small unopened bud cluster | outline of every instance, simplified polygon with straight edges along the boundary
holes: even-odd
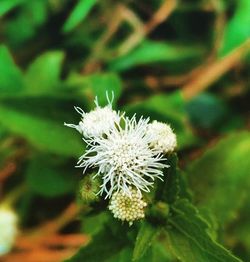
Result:
[[[81,201],[82,201],[85,203],[90,203],[95,201],[98,200],[98,196],[97,194],[100,185],[98,180],[96,178],[94,181],[93,176],[94,175],[88,175],[90,176],[85,176],[83,180],[80,183],[79,193]]]
[[[176,149],[177,143],[176,136],[172,129],[168,124],[156,121],[154,121],[148,125],[148,135],[152,137],[151,143],[150,144],[153,148],[157,149],[161,152],[166,153],[172,152]]]
[[[112,110],[110,106],[103,107],[105,108],[98,107],[89,114],[85,114],[79,124],[79,128],[80,132],[82,132],[85,137],[97,137],[108,131],[113,126],[116,121],[119,121],[119,116],[116,111]]]
[[[118,192],[114,193],[111,199],[109,206],[109,208],[113,214],[115,218],[117,218],[123,221],[127,221],[131,225],[132,225],[134,221],[144,218],[145,214],[144,213],[144,209],[147,205],[147,204],[142,198],[141,194],[135,189],[131,189],[131,196],[128,196],[122,192]]]

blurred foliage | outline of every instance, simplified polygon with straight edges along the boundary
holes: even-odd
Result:
[[[21,236],[32,244],[20,252],[14,251],[6,256],[4,261],[41,261],[32,257],[39,249],[45,261],[61,261],[70,257],[87,241],[82,235],[93,236],[91,242],[67,261],[156,261],[213,262],[248,261],[250,256],[249,217],[249,199],[250,106],[249,69],[250,0],[165,0],[150,1],[42,0],[0,0],[0,196],[2,200],[16,194],[19,188],[26,188],[14,205],[20,216]],[[106,211],[107,201],[84,204],[78,199],[79,184],[82,178],[81,171],[73,168],[77,159],[86,150],[80,135],[63,126],[64,122],[76,124],[80,117],[74,111],[74,106],[79,106],[85,110],[92,110],[94,97],[98,95],[99,105],[106,105],[106,91],[114,93],[114,107],[131,115],[143,116],[170,123],[177,134],[179,163],[174,155],[168,159],[171,167],[166,173],[166,182],[158,182],[157,189],[151,197],[156,209],[149,207],[148,219],[131,227],[117,221]],[[58,239],[44,247],[40,239],[36,244],[28,233],[31,229],[47,241],[56,235]],[[17,250],[22,250],[22,241],[17,240]],[[179,170],[178,165],[186,172]]]

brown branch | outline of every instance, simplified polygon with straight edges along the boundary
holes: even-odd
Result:
[[[39,243],[43,242],[43,240],[48,238],[49,236],[54,235],[62,228],[70,222],[75,219],[79,211],[79,210],[78,206],[74,203],[72,203],[63,211],[64,212],[54,219],[38,227],[38,229],[34,229],[23,233],[19,238],[19,242],[18,240],[17,243],[18,246],[18,242],[27,243],[28,246],[30,241],[34,247],[36,246],[41,244]]]
[[[250,45],[250,40],[248,40],[245,42],[239,47],[226,56],[214,62],[203,69],[197,77],[193,79],[187,84],[182,87],[182,91],[184,98],[188,100],[199,94],[201,92],[207,88],[216,81],[223,75],[231,69],[240,62],[243,56],[249,51]]]
[[[7,161],[5,165],[0,171],[0,183],[4,183],[2,182],[6,179],[16,171],[16,164],[12,161],[8,161],[8,163]]]
[[[19,261],[32,262],[36,261],[37,262],[54,262],[61,261],[68,257],[72,256],[80,246],[84,245],[88,242],[89,238],[85,235],[79,234],[67,234],[63,235],[56,232],[58,231],[71,221],[75,219],[79,210],[76,204],[72,203],[66,209],[60,216],[49,222],[44,224],[36,230],[25,233],[19,236],[16,242],[15,246],[16,250],[9,254],[4,257],[4,262],[15,262]]]
[[[87,243],[89,239],[86,235],[80,234],[63,234],[65,235],[59,234],[53,234],[45,237],[41,237],[36,239],[27,237],[28,236],[20,236],[17,240],[15,247],[19,249],[17,250],[23,250],[21,251],[27,250],[41,248],[41,246],[49,248],[58,247],[58,246],[63,247],[78,247],[82,245]]]
[[[124,43],[119,46],[118,51],[118,56],[124,55],[134,48],[137,45],[141,42],[143,38],[149,34],[152,31],[161,23],[165,21],[175,9],[177,5],[177,1],[175,0],[165,0],[165,1],[155,13],[149,21],[149,22],[144,25],[143,24],[139,19],[132,11],[125,7],[124,6],[123,12],[124,18],[131,22],[132,25],[134,25],[134,31],[127,39]]]
[[[60,250],[53,250],[45,249],[39,248],[41,249],[30,250],[32,251],[18,253],[10,254],[4,257],[4,262],[18,262],[22,261],[29,262],[59,262],[64,260],[70,257],[75,253],[77,249],[75,248],[71,248]]]
[[[153,76],[153,75],[145,77],[145,82],[151,89],[156,90],[164,90],[167,86],[167,88],[171,86],[180,86],[184,85],[193,79],[200,75],[201,72],[203,72],[204,68],[211,64],[212,57],[210,55],[205,62],[197,67],[186,73],[179,75],[172,75],[160,77]]]
[[[79,207],[74,203],[71,203],[64,211],[63,213],[53,220],[48,222],[40,227],[39,228],[39,229],[32,234],[36,235],[39,234],[37,235],[43,234],[41,235],[51,234],[57,232],[71,221],[75,219],[79,211]]]
[[[124,20],[125,21],[126,21],[132,26],[134,31],[133,32],[117,49],[117,53],[116,51],[117,56],[121,56],[126,54],[127,53],[132,49],[139,43],[141,42],[145,35],[143,23],[142,22],[134,12],[126,7],[127,6],[121,6],[121,13]]]
[[[118,5],[112,11],[111,19],[108,21],[107,28],[103,34],[100,38],[95,44],[92,50],[90,55],[87,60],[85,65],[83,68],[82,73],[85,74],[90,73],[94,71],[98,68],[98,61],[99,59],[103,54],[105,50],[105,47],[114,34],[116,33],[119,27],[123,20],[123,18],[121,15],[121,7],[122,6]]]
[[[166,0],[162,5],[154,14],[150,20],[145,24],[144,29],[145,33],[148,34],[152,31],[160,24],[166,20],[175,9],[177,6],[177,1],[175,0]]]
[[[125,55],[141,42],[147,34],[148,34],[156,27],[161,23],[166,20],[176,7],[177,5],[177,0],[166,0],[163,4],[155,13],[149,21],[149,22],[144,25],[142,21],[139,18],[132,10],[121,4],[115,7],[113,11],[110,19],[107,26],[107,29],[101,37],[97,42],[92,51],[82,71],[83,74],[90,73],[94,71],[100,67],[99,59],[104,59],[108,57],[117,57]],[[123,21],[125,21],[130,24],[134,31],[129,35],[127,39],[120,44],[116,49],[112,51],[108,51],[106,47],[109,41],[116,32]]]

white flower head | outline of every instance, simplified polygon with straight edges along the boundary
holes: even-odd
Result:
[[[120,220],[129,222],[130,225],[132,225],[134,221],[141,219],[145,217],[144,210],[147,205],[147,204],[143,199],[141,194],[135,189],[131,189],[131,197],[127,196],[124,192],[117,192],[113,194],[108,208],[113,213],[114,217],[120,219]]]
[[[140,193],[142,191],[149,192],[154,182],[155,178],[161,178],[163,175],[162,169],[167,166],[160,161],[164,160],[158,150],[150,148],[150,138],[147,134],[148,123],[149,119],[145,119],[141,118],[137,123],[135,115],[131,118],[121,116],[121,121],[112,128],[102,137],[97,137],[88,143],[88,148],[83,156],[79,158],[78,167],[84,167],[84,172],[89,167],[97,167],[98,169],[96,176],[100,175],[102,178],[102,183],[100,193],[101,194],[105,193],[106,197],[111,197],[114,192],[123,191],[127,196],[131,196],[131,185]]]
[[[148,129],[147,133],[151,138],[150,146],[162,152],[162,153],[166,153],[173,152],[177,145],[177,141],[175,133],[173,131],[169,125],[161,122],[155,121],[154,121],[148,125]]]
[[[75,106],[75,110],[81,115],[81,120],[78,125],[70,124],[66,124],[65,122],[65,125],[69,127],[74,128],[82,134],[86,139],[101,136],[113,127],[115,123],[120,121],[120,117],[118,113],[112,109],[112,105],[113,97],[110,101],[107,95],[108,105],[104,107],[100,107],[98,103],[97,98],[95,100],[96,108],[88,113],[86,113],[80,108]]]
[[[14,244],[18,232],[17,225],[17,220],[18,222],[17,216],[14,211],[4,206],[0,206],[0,256],[5,254],[9,252]]]

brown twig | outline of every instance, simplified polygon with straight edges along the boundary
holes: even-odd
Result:
[[[202,64],[188,72],[181,75],[172,75],[160,77],[152,76],[154,75],[145,77],[145,81],[148,86],[152,89],[158,90],[161,89],[165,89],[166,87],[175,86],[180,86],[184,85],[193,79],[197,77],[203,72],[204,68],[211,64],[211,60],[212,60],[211,56],[206,59],[206,61]]]
[[[131,10],[125,6],[121,6],[121,13],[124,21],[128,22],[132,27],[133,28],[133,32],[117,49],[116,53],[118,57],[124,55],[130,51],[132,49],[139,43],[141,42],[145,35],[143,23],[142,22],[136,14]]]
[[[117,55],[120,56],[124,55],[130,51],[141,42],[144,38],[146,36],[151,32],[160,24],[166,20],[175,9],[177,5],[177,1],[175,0],[165,0],[163,4],[160,7],[153,15],[151,19],[144,25],[143,24],[135,14],[130,10],[128,8],[124,8],[123,11],[124,19],[131,22],[132,25],[134,25],[134,32],[119,46]]]
[[[111,17],[108,22],[107,29],[96,43],[92,50],[92,51],[82,71],[83,74],[90,73],[96,69],[98,62],[99,58],[103,55],[105,47],[111,38],[117,31],[120,25],[123,20],[123,18],[121,15],[121,6],[119,5],[114,8],[113,13]]]
[[[58,217],[51,221],[50,221],[39,227],[39,229],[34,231],[32,234],[33,235],[43,235],[43,236],[57,232],[71,221],[74,220],[79,212],[79,208],[75,203],[71,203],[63,212],[63,213],[58,216]]]
[[[4,262],[18,262],[22,261],[29,262],[59,262],[64,260],[70,257],[76,252],[76,248],[71,248],[60,250],[52,250],[40,248],[41,249],[36,249],[26,252],[10,254],[10,255],[4,257]]]
[[[80,246],[84,245],[88,242],[89,238],[85,235],[79,234],[66,234],[64,235],[57,233],[58,231],[71,221],[75,219],[79,210],[76,204],[72,203],[66,208],[62,214],[53,220],[41,226],[37,229],[23,234],[19,236],[16,242],[16,251],[5,256],[3,261],[12,262],[22,261],[39,262],[54,262],[61,261],[66,258],[72,256]]]
[[[197,77],[193,79],[187,84],[182,87],[182,91],[184,98],[188,100],[199,94],[201,92],[207,88],[224,74],[234,67],[234,66],[240,62],[242,58],[250,48],[250,40],[248,40],[245,42],[239,47],[226,56],[212,63],[203,69]]]
[[[30,230],[32,231],[23,232],[23,234],[19,236],[19,241],[17,241],[17,246],[19,242],[22,243],[29,245],[30,242],[33,247],[36,247],[40,245],[44,240],[48,239],[49,236],[53,236],[54,235],[62,228],[70,222],[75,219],[79,211],[79,210],[78,206],[74,203],[72,203],[63,211],[64,212],[54,219],[44,224],[39,226],[38,229]]]
[[[160,24],[166,20],[175,9],[177,6],[177,1],[175,0],[166,0],[161,6],[154,14],[150,20],[145,24],[144,29],[145,33],[148,34],[152,31]]]
[[[152,31],[161,23],[166,20],[175,9],[177,5],[177,0],[166,0],[163,4],[154,14],[148,23],[144,24],[134,12],[126,6],[120,4],[114,8],[111,18],[108,23],[107,29],[98,41],[93,49],[91,54],[86,63],[82,71],[84,74],[92,72],[99,67],[98,59],[107,58],[108,56],[113,57],[115,56],[118,57],[125,55],[138,45],[144,38],[148,34]],[[113,51],[108,52],[106,47],[109,41],[116,32],[123,21],[127,22],[132,27],[133,31],[128,37],[128,38],[124,41]]]
[[[215,18],[213,34],[214,41],[213,46],[212,53],[211,51],[211,56],[216,57],[219,49],[221,48],[223,38],[225,25],[226,21],[226,17],[225,13],[224,6],[220,0],[210,0],[211,7],[213,12],[215,13]]]
[[[3,183],[6,178],[7,178],[15,172],[17,167],[16,168],[16,164],[12,161],[7,161],[9,162],[6,162],[2,169],[0,171],[0,183]]]
[[[41,248],[41,246],[49,248],[58,247],[56,246],[65,247],[77,247],[84,244],[88,241],[88,237],[84,235],[80,234],[63,234],[65,235],[59,234],[53,234],[46,237],[41,237],[34,239],[35,238],[30,238],[26,236],[21,236],[17,239],[16,246],[19,250],[29,250],[34,249]]]

